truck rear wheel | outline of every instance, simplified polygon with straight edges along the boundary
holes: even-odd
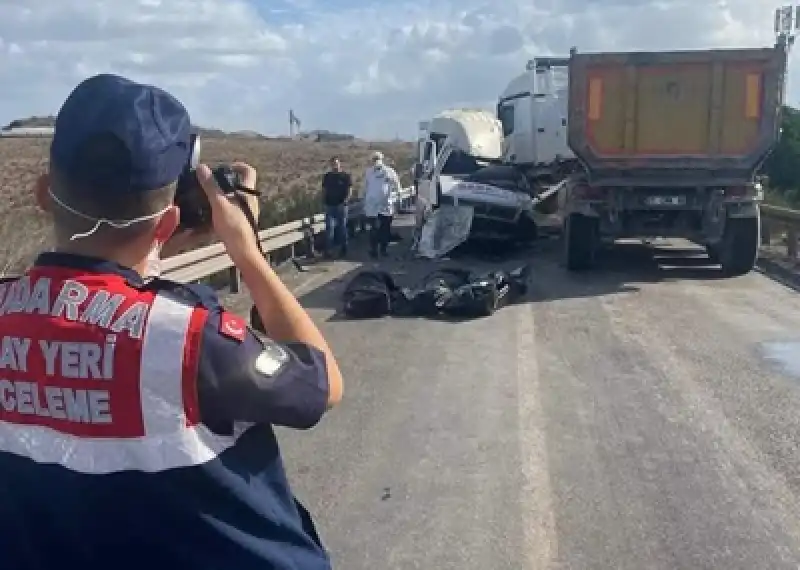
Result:
[[[589,269],[594,266],[597,249],[599,244],[598,235],[598,219],[578,214],[571,214],[566,218],[563,236],[564,242],[564,259],[567,269],[571,271],[580,271]]]
[[[727,219],[722,243],[719,252],[719,260],[723,273],[727,276],[738,276],[746,274],[754,268],[757,259],[760,240],[760,216],[748,218],[731,218]]]

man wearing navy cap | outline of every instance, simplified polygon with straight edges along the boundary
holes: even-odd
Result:
[[[330,349],[313,322],[261,256],[244,212],[218,189],[207,166],[199,165],[196,174],[211,203],[213,228],[246,281],[268,337],[251,331],[242,318],[224,311],[211,289],[146,278],[162,247],[178,227],[179,211],[173,203],[176,183],[190,157],[190,117],[181,103],[164,91],[111,75],[98,75],[79,84],[58,112],[48,172],[36,182],[36,201],[53,219],[56,249],[40,256],[26,275],[0,283],[0,547],[3,569],[26,570],[66,567],[93,569],[323,570],[332,567],[309,515],[290,491],[272,425],[310,429],[342,395],[342,377]],[[255,187],[256,173],[250,166],[235,164],[244,186]]]

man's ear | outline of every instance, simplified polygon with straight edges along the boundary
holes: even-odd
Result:
[[[155,234],[155,238],[162,244],[169,240],[177,229],[180,221],[180,212],[178,206],[173,205],[168,209],[166,210],[157,223]]]
[[[50,179],[48,173],[43,173],[37,177],[36,181],[35,181],[33,190],[35,202],[40,209],[45,212],[50,212],[52,209],[52,199],[49,192],[50,186]]]

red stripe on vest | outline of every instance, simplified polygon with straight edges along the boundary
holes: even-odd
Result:
[[[208,311],[202,308],[197,308],[191,318],[184,350],[184,357],[182,383],[182,391],[186,417],[186,426],[190,427],[200,423],[200,414],[197,387],[197,379],[200,353],[203,332],[208,315]]]

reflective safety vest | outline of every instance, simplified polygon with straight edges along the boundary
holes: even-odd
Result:
[[[247,344],[248,332],[243,318],[219,311],[217,301],[201,291],[163,282],[142,286],[134,272],[111,263],[73,255],[52,253],[42,255],[27,275],[10,283],[0,283],[0,546],[4,569],[37,570],[71,564],[84,569],[165,567],[204,570],[240,569],[331,570],[330,560],[305,509],[291,494],[273,428],[268,424],[244,424],[211,416],[201,423],[198,392],[204,386],[236,380],[248,366],[237,359]]]
[[[41,463],[57,464],[77,473],[102,474],[126,471],[154,472],[197,465],[213,459],[236,442],[233,437],[215,435],[200,422],[196,381],[202,330],[208,314],[206,308],[193,306],[165,292],[134,288],[122,275],[93,275],[63,267],[38,266],[16,281],[0,284],[0,450]]]

